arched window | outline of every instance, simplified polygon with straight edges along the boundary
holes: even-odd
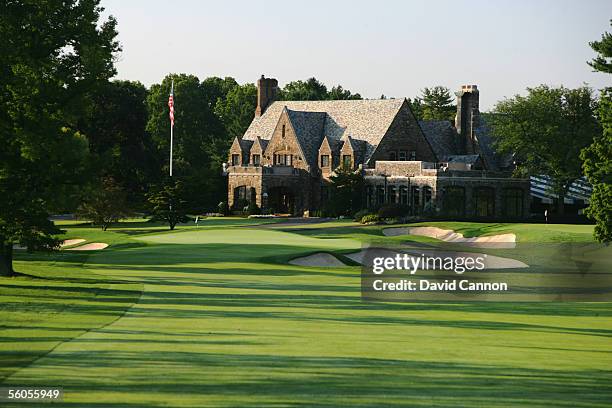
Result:
[[[400,204],[404,205],[408,205],[408,187],[403,185],[401,185],[399,190],[400,192]]]
[[[373,208],[375,205],[374,189],[373,186],[369,185],[367,186],[366,187],[366,204],[367,208]]]
[[[384,186],[381,185],[376,187],[376,203],[380,205],[380,204],[384,204],[385,200],[385,190]]]
[[[478,217],[493,217],[495,214],[495,189],[490,187],[479,187],[474,189],[474,197],[473,197],[475,208],[475,215]]]
[[[507,188],[503,190],[502,199],[502,204],[503,215],[507,217],[522,217],[524,210],[524,201],[523,190],[518,188]]]
[[[424,186],[423,189],[423,202],[424,206],[428,204],[432,201],[432,188],[429,186]]]
[[[411,213],[414,215],[420,213],[420,188],[417,186],[412,186],[410,191],[411,199],[410,208],[411,206]]]
[[[450,186],[443,189],[443,208],[446,215],[451,216],[456,216],[461,217],[465,215],[465,188],[458,186]]]
[[[388,188],[387,197],[388,203],[395,203],[396,201],[397,195],[397,191],[396,186],[390,185]]]

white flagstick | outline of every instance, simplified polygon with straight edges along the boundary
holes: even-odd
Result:
[[[170,148],[170,157],[169,172],[171,178],[173,174],[173,120],[171,121]],[[173,83],[172,79],[171,91],[172,101],[174,107]],[[174,109],[173,107],[170,109]]]

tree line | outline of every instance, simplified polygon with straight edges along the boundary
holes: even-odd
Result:
[[[226,196],[226,184],[220,172],[232,139],[243,134],[253,117],[256,103],[256,87],[252,84],[239,84],[232,78],[211,77],[203,80],[188,74],[171,74],[148,89],[139,82],[111,80],[116,74],[115,61],[121,50],[117,37],[117,21],[111,16],[102,21],[99,0],[43,0],[35,2],[16,0],[0,4],[0,147],[0,275],[12,274],[13,244],[24,245],[31,250],[47,250],[58,248],[60,231],[49,219],[50,214],[76,211],[90,216],[104,226],[134,211],[148,211],[172,225],[183,220],[186,212],[198,213],[216,208],[218,201]],[[500,149],[515,152],[518,164],[527,172],[542,171],[558,177],[561,188],[580,173],[580,150],[586,175],[595,188],[589,214],[598,222],[597,237],[610,240],[610,89],[604,91],[599,104],[595,103],[592,92],[586,89],[570,90],[541,87],[528,91],[529,96],[500,102],[494,110],[500,120],[493,124]],[[409,101],[416,118],[428,120],[452,120],[455,112],[452,95],[447,87],[424,88],[421,96]],[[361,95],[337,85],[330,89],[314,78],[289,82],[280,91],[280,100],[360,99]],[[176,177],[170,181],[167,176],[169,141],[168,97],[172,79],[175,86],[176,112],[174,165]],[[611,39],[607,32],[600,41],[590,44],[599,55],[592,63],[593,69],[610,73]],[[539,151],[527,139],[542,140]]]

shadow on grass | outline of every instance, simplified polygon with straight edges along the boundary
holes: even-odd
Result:
[[[305,407],[310,406],[328,407],[343,406],[376,407],[385,406],[477,406],[497,407],[518,406],[573,406],[605,407],[612,398],[612,371],[567,371],[510,367],[506,366],[373,358],[249,354],[201,353],[182,351],[171,351],[150,353],[122,351],[84,351],[49,355],[41,367],[59,374],[49,382],[61,385],[65,392],[65,401],[53,406],[130,407],[180,405],[184,397],[186,405],[208,406],[217,404],[237,406],[252,405]],[[21,386],[37,385],[38,378],[23,375],[18,378]],[[171,371],[172,375],[143,375],[153,363],[157,373]],[[155,394],[156,402],[135,402],[134,396],[150,401]],[[80,402],[77,393],[86,395],[88,402]],[[91,401],[91,395],[98,395],[99,402]],[[86,375],[90,371],[102,373],[94,376]],[[122,371],[119,378],[114,373]]]

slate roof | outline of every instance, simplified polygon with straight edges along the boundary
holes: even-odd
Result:
[[[442,120],[429,120],[425,121],[421,120],[419,124],[424,134],[435,154],[439,159],[443,157],[456,154],[458,150],[457,147],[458,135],[454,127],[452,126],[450,121]]]
[[[327,114],[324,112],[314,112],[296,111],[287,109],[287,113],[290,121],[294,129],[305,156],[305,160],[312,165],[316,165],[317,161],[318,153],[319,148],[323,139],[323,132]]]
[[[480,154],[475,154],[471,155],[453,155],[443,156],[442,161],[454,162],[457,163],[476,164],[480,158]]]
[[[243,137],[246,140],[253,140],[258,136],[265,140],[269,140],[280,117],[285,107],[290,111],[311,112],[325,115],[324,123],[321,137],[317,138],[319,143],[316,147],[317,151],[323,136],[327,136],[331,142],[339,141],[345,133],[350,134],[353,139],[365,142],[366,160],[370,156],[385,134],[403,103],[405,99],[388,99],[386,100],[345,100],[323,101],[275,101],[267,108],[262,116],[254,118]],[[309,117],[303,120],[308,121],[312,120],[319,124],[320,117],[315,115],[316,119]],[[302,147],[310,152],[305,154],[310,154],[312,149],[310,145]]]

